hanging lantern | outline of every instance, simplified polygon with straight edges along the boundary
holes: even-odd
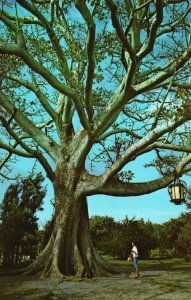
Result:
[[[169,185],[168,190],[171,199],[170,201],[177,205],[179,205],[185,202],[185,198],[187,193],[187,187],[185,182],[179,179],[176,179],[173,183]]]

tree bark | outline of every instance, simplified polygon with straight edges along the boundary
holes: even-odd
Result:
[[[62,279],[66,276],[74,276],[77,278],[83,278],[85,277],[90,278],[96,276],[105,276],[111,273],[118,273],[120,272],[111,265],[103,260],[95,249],[92,243],[91,238],[87,205],[86,198],[82,196],[78,197],[77,198],[73,183],[66,187],[66,178],[65,181],[65,186],[57,183],[55,185],[55,217],[54,226],[51,237],[46,247],[35,261],[25,269],[25,274],[33,274],[41,272],[42,277],[58,278]],[[70,179],[70,184],[72,181],[72,176],[68,176]]]

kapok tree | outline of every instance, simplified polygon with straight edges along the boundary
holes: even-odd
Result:
[[[91,243],[86,196],[101,194],[120,196],[136,196],[150,193],[165,187],[175,179],[191,171],[191,136],[189,124],[191,119],[190,96],[190,65],[191,49],[189,20],[191,8],[188,1],[166,0],[136,0],[60,1],[41,0],[29,1],[21,0],[13,1],[3,0],[1,4],[0,20],[1,24],[0,52],[1,56],[1,89],[0,93],[1,117],[1,174],[7,176],[6,171],[10,172],[10,163],[17,157],[36,159],[42,165],[54,187],[55,201],[54,228],[49,242],[36,261],[25,270],[29,273],[43,272],[44,276],[56,277],[65,275],[86,276],[102,275],[113,270],[98,254]],[[127,165],[146,153],[152,153],[152,161],[145,162],[147,166],[156,167],[160,174],[151,181],[136,182],[136,176]]]

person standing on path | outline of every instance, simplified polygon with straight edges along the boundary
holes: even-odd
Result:
[[[132,257],[135,270],[136,274],[135,278],[138,278],[140,276],[139,269],[138,258],[139,256],[137,247],[135,243],[136,242],[132,242],[132,247],[130,255]]]

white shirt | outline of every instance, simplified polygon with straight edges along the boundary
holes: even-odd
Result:
[[[138,254],[138,250],[136,246],[135,245],[132,247],[132,251],[131,249],[133,257],[138,257],[139,255]]]

